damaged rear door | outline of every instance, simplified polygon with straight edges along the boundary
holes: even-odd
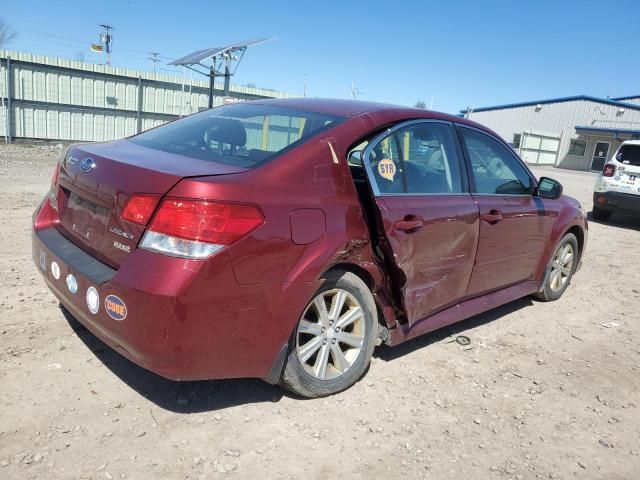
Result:
[[[405,122],[387,130],[372,141],[364,151],[363,159],[378,211],[377,227],[386,264],[398,295],[402,299],[409,325],[460,301],[464,297],[474,264],[479,232],[479,210],[469,192],[461,150],[452,124],[438,121],[420,120]]]

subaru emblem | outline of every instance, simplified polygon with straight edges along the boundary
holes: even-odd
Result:
[[[83,159],[79,166],[81,171],[86,173],[90,171],[95,168],[96,165],[92,158],[88,157],[84,159]]]

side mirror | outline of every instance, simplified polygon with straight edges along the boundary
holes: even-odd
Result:
[[[537,196],[542,198],[557,199],[561,196],[563,192],[563,188],[561,184],[556,180],[546,177],[541,177],[538,183],[538,186],[536,192]]]

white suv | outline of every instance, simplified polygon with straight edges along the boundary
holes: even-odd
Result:
[[[592,215],[595,220],[606,220],[615,212],[640,216],[640,140],[631,140],[622,143],[611,160],[606,163],[595,184]]]

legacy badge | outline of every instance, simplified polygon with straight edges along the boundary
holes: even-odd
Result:
[[[110,232],[130,240],[134,240],[135,236],[115,227],[111,227],[109,228]]]

